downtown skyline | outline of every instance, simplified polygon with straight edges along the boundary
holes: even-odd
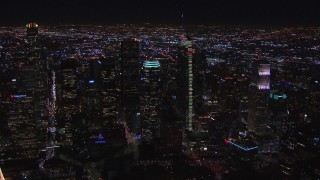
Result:
[[[160,1],[134,0],[130,1],[118,0],[30,0],[26,1],[12,0],[0,3],[0,96],[0,179],[45,179],[98,180],[137,179],[141,180],[186,179],[299,179],[313,180],[320,176],[320,15],[316,1],[312,0],[307,2],[279,0],[246,1],[218,0],[166,0]]]

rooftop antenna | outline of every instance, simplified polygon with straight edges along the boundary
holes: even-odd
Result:
[[[181,17],[180,21],[182,33],[182,36],[186,36],[187,33],[186,32],[185,19],[184,21],[185,16],[184,9],[183,4],[184,6],[183,0],[182,2],[181,0],[179,5],[181,10],[181,14],[180,19]]]

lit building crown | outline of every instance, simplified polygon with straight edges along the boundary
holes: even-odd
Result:
[[[26,26],[26,28],[30,29],[34,28],[38,28],[38,24],[34,23],[28,23]]]
[[[143,67],[146,68],[159,68],[160,66],[160,62],[158,61],[146,61],[143,63]]]

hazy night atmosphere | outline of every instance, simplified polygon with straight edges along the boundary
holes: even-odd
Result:
[[[303,1],[271,0],[237,0],[164,0],[160,1],[142,0],[16,0],[0,1],[0,180],[61,180],[178,180],[289,179],[314,180],[320,177],[320,13],[317,0]]]

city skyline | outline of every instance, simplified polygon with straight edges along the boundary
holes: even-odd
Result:
[[[48,5],[33,0],[18,4],[30,8],[23,20],[32,19],[22,26],[14,18],[20,15],[6,19],[16,25],[0,26],[0,171],[6,179],[73,179],[218,179],[317,179],[320,175],[320,55],[320,29],[316,24],[300,26],[296,19],[293,26],[287,26],[280,21],[290,22],[287,18],[296,18],[293,14],[284,15],[276,22],[263,17],[277,13],[287,4],[283,1],[268,14],[273,2],[258,10],[250,11],[259,5],[251,2],[230,3],[202,1],[194,4],[186,1],[181,5],[166,1],[157,4],[145,1],[126,3],[120,1],[114,2],[60,1],[47,1]],[[205,25],[213,20],[208,17],[214,17],[224,21],[222,25]],[[107,17],[118,23],[112,25],[100,24]],[[281,12],[286,13],[296,9],[299,3],[287,7],[295,8]],[[211,13],[211,5],[223,8]],[[158,24],[169,19],[174,23]],[[259,11],[258,16],[246,17]],[[64,11],[56,11],[61,4]],[[304,12],[309,3],[298,12]],[[122,23],[121,17],[130,23]],[[152,23],[144,23],[149,18]],[[43,25],[41,18],[46,19]],[[315,13],[311,10],[308,15]]]

